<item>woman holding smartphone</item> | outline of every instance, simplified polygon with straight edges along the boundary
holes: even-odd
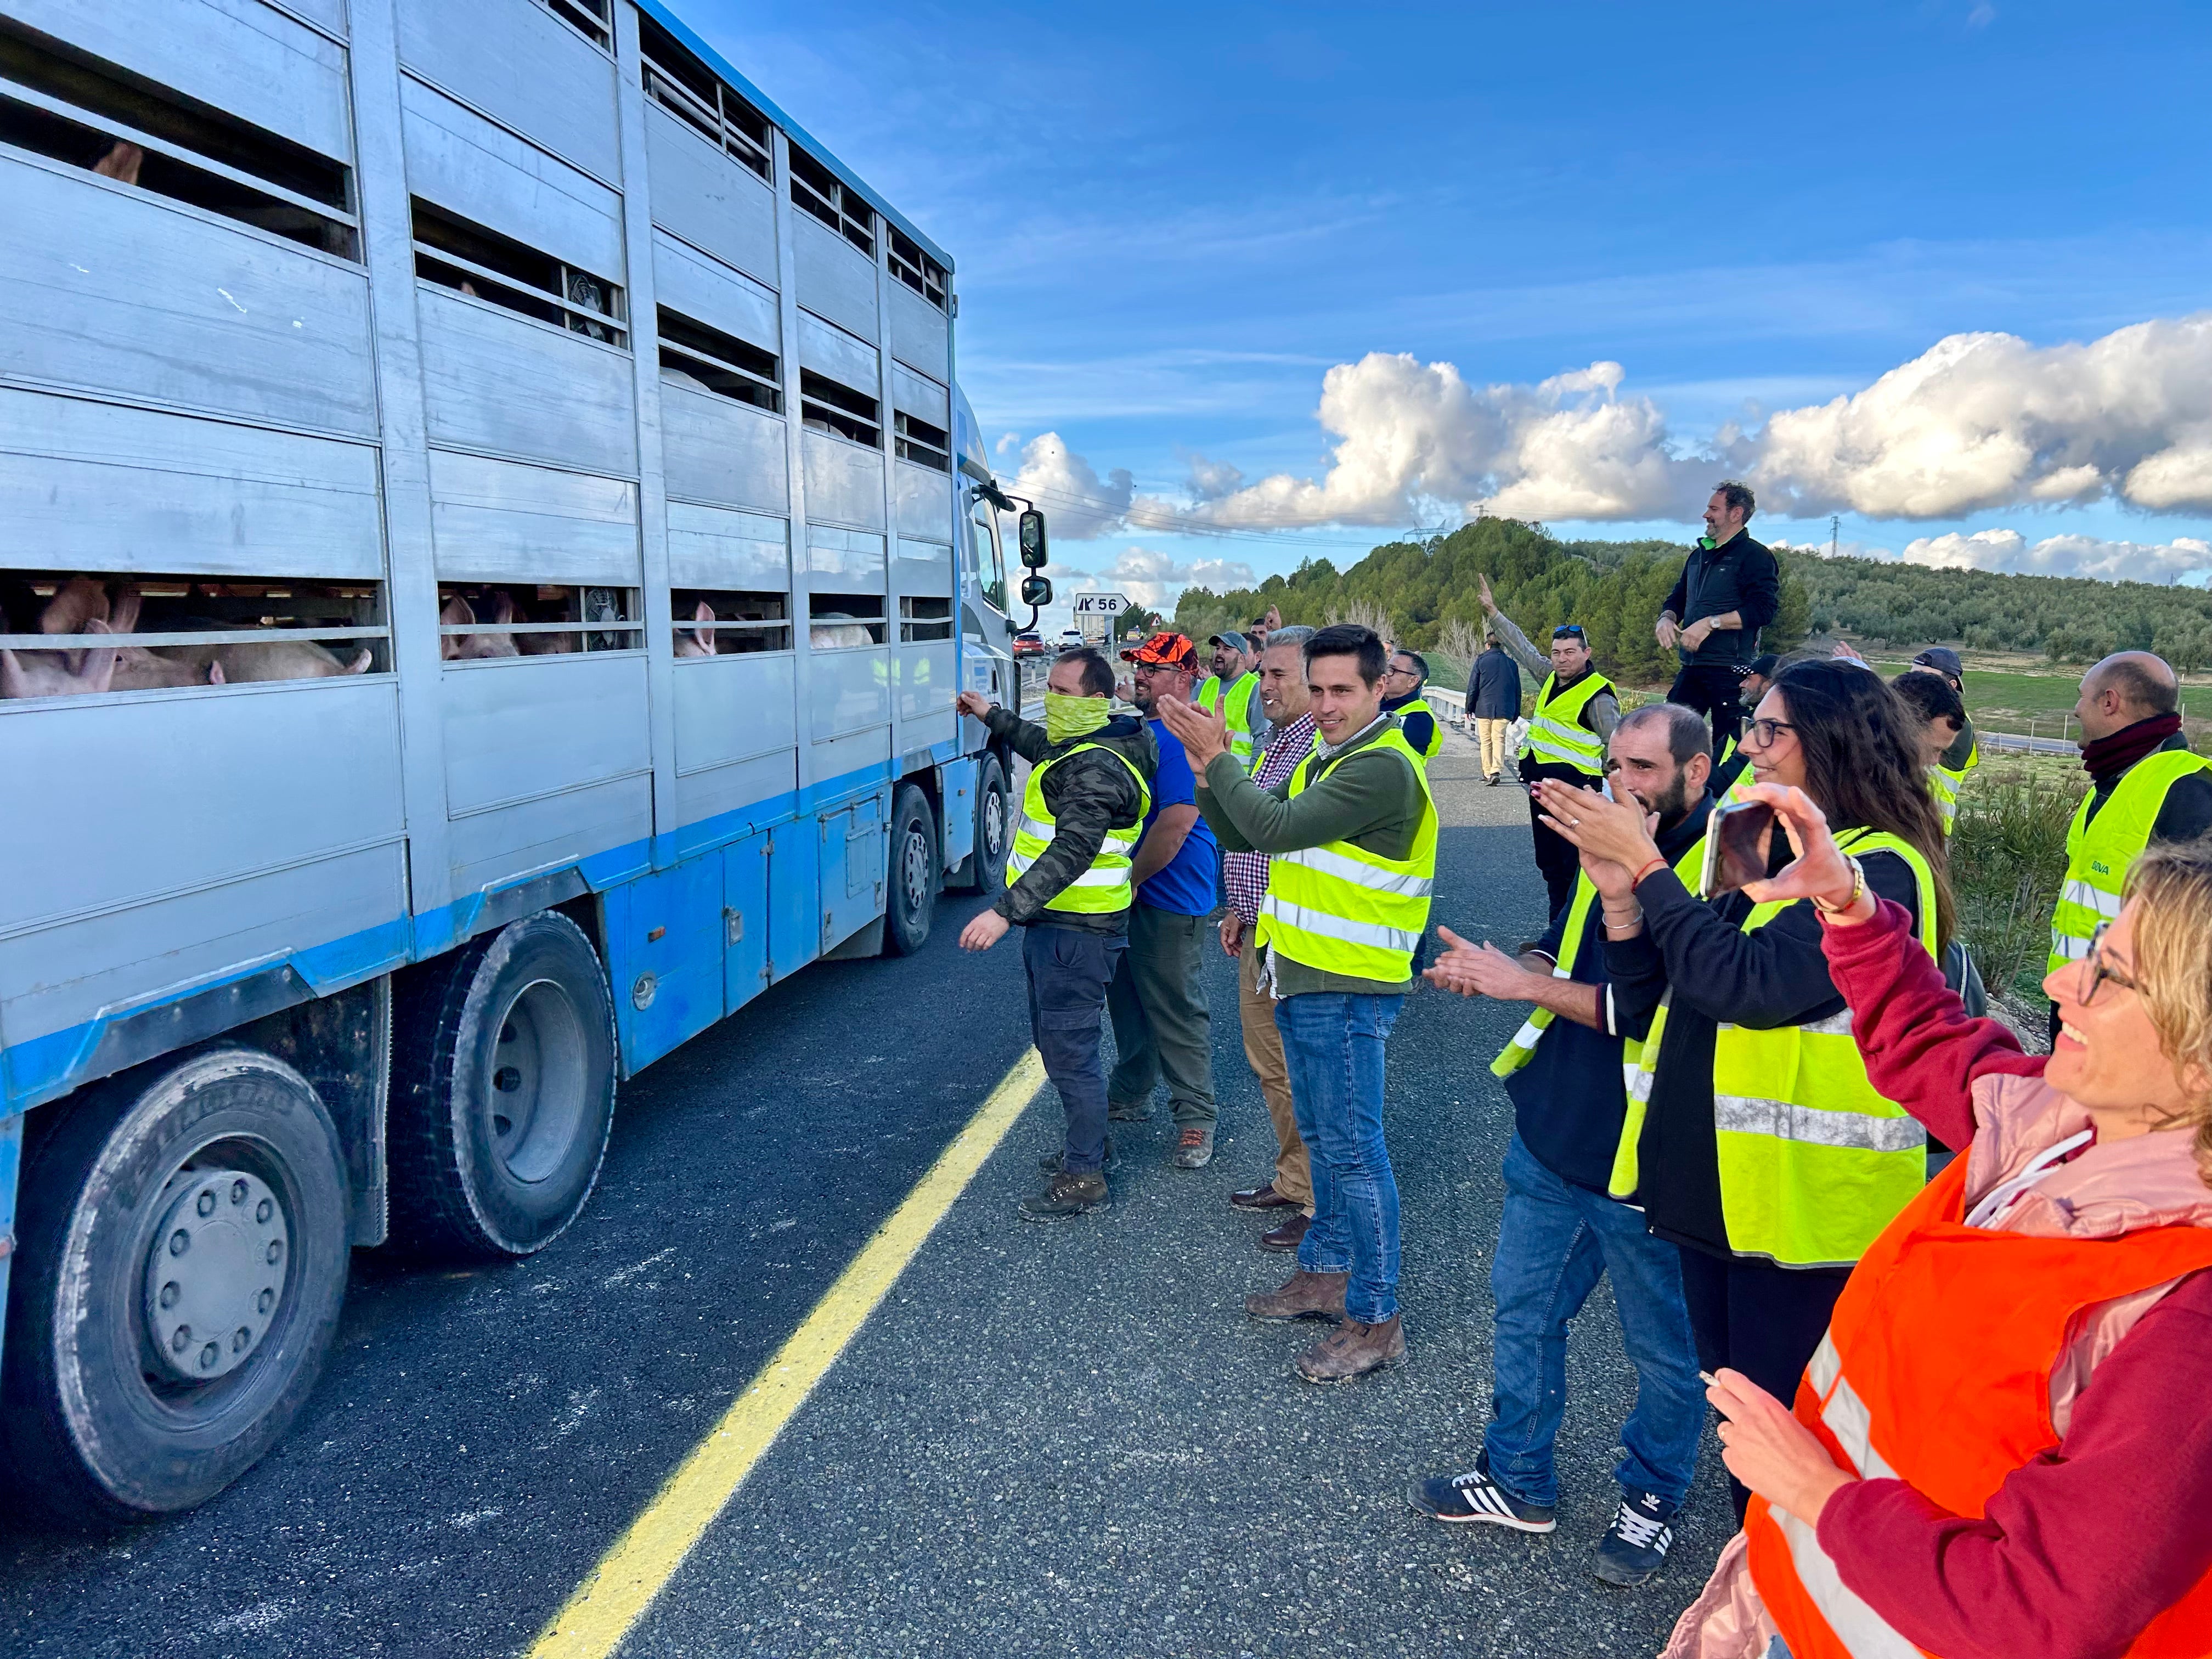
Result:
[[[1926,1182],[1925,1130],[1874,1089],[1852,1038],[1850,1012],[1828,970],[1814,899],[1754,903],[1740,885],[1782,870],[1791,851],[1765,803],[1747,803],[1735,824],[1717,812],[1710,835],[1739,854],[1735,870],[1716,869],[1710,898],[1692,893],[1657,851],[1639,810],[1547,781],[1537,786],[1546,819],[1589,861],[1607,861],[1629,872],[1639,913],[1607,932],[1607,967],[1621,1019],[1652,1018],[1620,1165],[1634,1171],[1632,1194],[1654,1233],[1681,1247],[1686,1297],[1704,1370],[1727,1368],[1786,1398],[1819,1342],[1852,1264]],[[1821,808],[1867,890],[1902,908],[1918,944],[1935,957],[1952,931],[1941,820],[1931,800],[1909,720],[1887,685],[1857,665],[1813,660],[1784,670],[1763,696],[1741,744],[1759,783],[1796,787]],[[1743,830],[1767,823],[1765,855],[1742,867]],[[1731,1480],[1740,1516],[1749,1493]]]

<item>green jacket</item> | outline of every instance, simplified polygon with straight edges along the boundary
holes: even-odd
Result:
[[[1053,744],[1042,725],[1023,720],[1008,709],[994,706],[984,720],[992,735],[1006,738],[1013,752],[1035,766],[1085,743],[1098,746],[1051,769],[1042,782],[1045,801],[1057,824],[1054,838],[1038,860],[1002,892],[992,908],[1016,927],[1043,924],[1113,935],[1127,934],[1128,910],[1095,915],[1050,910],[1045,908],[1097,859],[1109,830],[1127,830],[1144,822],[1145,803],[1135,777],[1107,749],[1123,756],[1148,782],[1159,764],[1157,741],[1144,721],[1127,715],[1115,716],[1097,731],[1067,744]]]
[[[1289,776],[1264,791],[1252,781],[1232,755],[1217,756],[1196,784],[1197,805],[1225,851],[1279,854],[1344,841],[1382,857],[1402,860],[1413,852],[1425,803],[1419,783],[1399,756],[1385,751],[1362,757],[1376,734],[1401,722],[1387,715],[1324,760],[1316,759],[1307,788],[1294,802],[1288,799]],[[1282,996],[1318,992],[1358,994],[1403,994],[1412,988],[1411,978],[1389,983],[1323,972],[1278,955],[1275,959],[1276,990]]]

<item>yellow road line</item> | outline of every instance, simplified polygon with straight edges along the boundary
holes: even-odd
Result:
[[[689,1455],[539,1636],[526,1659],[606,1659],[616,1649],[919,1251],[930,1234],[1042,1085],[1045,1073],[1033,1047],[1010,1069],[969,1122],[705,1438]]]

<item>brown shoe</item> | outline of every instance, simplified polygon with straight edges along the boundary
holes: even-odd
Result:
[[[1407,1351],[1400,1316],[1394,1314],[1389,1321],[1370,1326],[1346,1319],[1318,1345],[1298,1358],[1295,1365],[1299,1376],[1310,1382],[1328,1383],[1350,1380],[1367,1373],[1405,1364]]]
[[[1312,1273],[1299,1268],[1279,1291],[1249,1295],[1244,1304],[1249,1316],[1273,1321],[1320,1319],[1340,1322],[1344,1319],[1349,1273]]]
[[[1271,1180],[1252,1188],[1233,1191],[1228,1199],[1231,1206],[1241,1209],[1262,1210],[1291,1206],[1294,1201],[1279,1194]]]
[[[1262,1249],[1285,1251],[1296,1250],[1310,1224],[1311,1218],[1295,1211],[1292,1215],[1260,1237],[1259,1243]]]

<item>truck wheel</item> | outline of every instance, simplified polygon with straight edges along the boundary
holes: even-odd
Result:
[[[884,934],[884,954],[905,957],[920,950],[930,934],[940,874],[939,836],[935,817],[922,790],[909,784],[901,787],[894,799],[890,848],[890,878]]]
[[[389,1154],[393,1238],[418,1254],[447,1258],[521,1256],[544,1248],[579,1214],[597,1180],[616,1103],[613,1008],[599,961],[581,929],[558,911],[530,915],[401,979],[397,997]]]
[[[1006,860],[1011,843],[1011,809],[1005,773],[996,756],[987,754],[981,758],[976,787],[975,830],[971,853],[963,865],[961,879],[947,885],[958,891],[994,896],[1003,888]]]
[[[198,1504],[244,1473],[283,1435],[313,1389],[334,1336],[349,1261],[349,1192],[338,1134],[313,1087],[289,1065],[263,1051],[231,1045],[157,1062],[93,1087],[40,1137],[27,1160],[1,1425],[21,1495],[63,1520],[97,1525],[149,1518]]]

